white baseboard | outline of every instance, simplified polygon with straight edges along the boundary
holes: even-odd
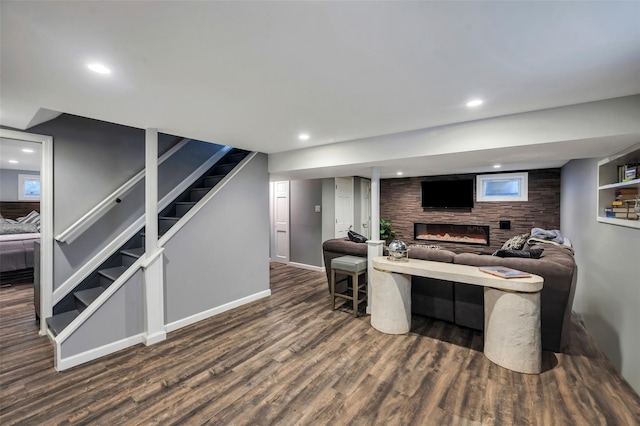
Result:
[[[170,323],[165,325],[165,332],[171,332],[211,317],[229,310],[246,304],[256,300],[270,296],[272,291],[266,290],[261,292],[230,302],[190,316]]]
[[[325,268],[323,267],[305,264],[294,262],[289,262],[289,264],[288,265],[293,267],[319,272],[325,272]]]
[[[162,332],[157,332],[151,335],[143,334],[143,343],[147,346],[166,340],[166,332],[164,331],[160,331]]]
[[[138,334],[100,347],[65,358],[58,359],[56,355],[56,362],[55,369],[58,371],[62,371],[99,358],[129,347],[133,346],[139,343],[143,343],[144,334]],[[58,349],[55,354],[57,355],[62,351]]]

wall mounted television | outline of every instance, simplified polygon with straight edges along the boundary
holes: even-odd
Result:
[[[455,180],[425,180],[421,182],[421,204],[423,208],[442,209],[469,209],[474,207],[474,178],[465,178]]]

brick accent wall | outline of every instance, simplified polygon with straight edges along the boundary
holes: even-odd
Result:
[[[426,178],[421,177],[397,179],[383,179],[380,183],[380,217],[392,221],[392,226],[396,231],[396,237],[410,244],[436,244],[456,252],[469,252],[482,253],[496,250],[507,240],[515,235],[529,232],[533,226],[545,229],[560,229],[560,186],[561,168],[529,171],[528,179],[529,183],[528,202],[475,202],[471,211],[422,209],[421,204],[421,181]],[[413,236],[415,222],[424,223],[486,225],[490,227],[490,246],[485,246],[429,241],[414,241]],[[499,220],[511,220],[511,230],[499,229]],[[439,176],[430,179],[445,177]]]

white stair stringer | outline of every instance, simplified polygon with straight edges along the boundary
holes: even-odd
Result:
[[[201,199],[160,238],[158,242],[159,246],[162,247],[193,217],[232,179],[259,153],[254,151],[250,153],[209,192]]]
[[[53,291],[53,306],[62,300],[68,294],[73,291],[80,282],[86,278],[123,245],[144,227],[145,218],[144,213],[120,234],[81,267],[60,286]],[[163,210],[176,198],[190,186],[223,157],[228,152],[233,148],[225,146],[196,169],[184,180],[158,202],[158,211]]]

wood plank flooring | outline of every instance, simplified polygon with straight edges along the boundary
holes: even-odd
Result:
[[[53,369],[53,349],[47,338],[38,336],[34,321],[31,285],[20,285],[0,289],[0,425],[82,424],[101,425],[137,424],[314,425],[640,425],[640,398],[625,382],[576,320],[573,325],[573,342],[566,354],[543,353],[544,371],[541,375],[524,375],[506,370],[488,361],[482,353],[482,333],[414,315],[412,332],[403,336],[383,335],[370,327],[368,315],[356,319],[346,311],[331,311],[325,274],[272,263],[271,270],[271,296],[169,334],[166,341],[148,347],[138,345],[99,360],[59,373]]]

